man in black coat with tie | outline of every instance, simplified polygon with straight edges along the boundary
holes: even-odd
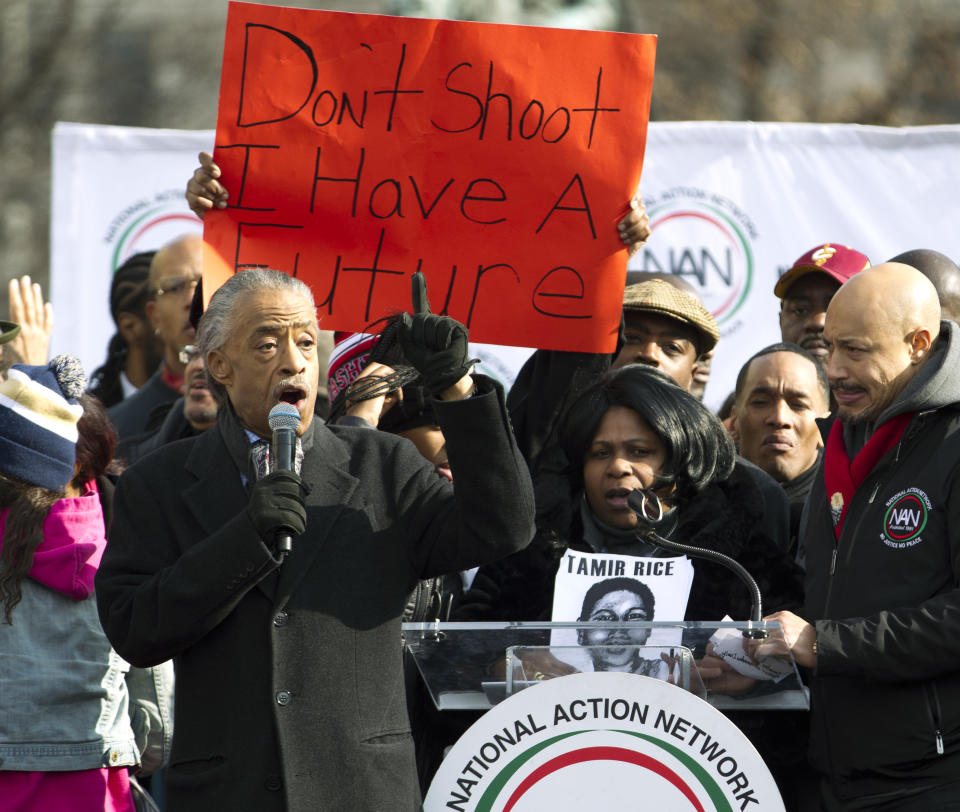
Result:
[[[436,414],[445,436],[457,487],[437,476],[409,441],[377,431],[319,424],[312,418],[319,374],[316,352],[317,325],[312,295],[306,285],[280,272],[253,270],[237,273],[213,295],[197,334],[212,388],[222,403],[216,427],[202,435],[164,447],[130,468],[120,480],[110,541],[97,577],[97,594],[103,628],[120,655],[140,666],[175,658],[177,673],[175,732],[167,785],[169,810],[268,810],[418,809],[419,802],[414,755],[404,701],[399,619],[407,596],[418,579],[472,567],[522,548],[533,534],[533,498],[529,476],[512,437],[501,391],[486,377],[469,374],[465,329],[450,318],[432,315],[424,303],[402,321],[401,338],[405,353],[437,397]],[[279,470],[259,479],[250,458],[257,441],[271,437],[267,414],[280,400],[294,404],[300,413],[301,474]],[[284,559],[275,542],[283,531],[293,536],[293,551]]]

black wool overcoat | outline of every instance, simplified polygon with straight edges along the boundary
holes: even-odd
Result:
[[[372,430],[314,425],[304,437],[303,479],[309,484],[307,529],[282,565],[260,538],[246,514],[248,494],[240,476],[249,442],[230,409],[222,410],[217,426],[203,435],[166,446],[138,462],[121,476],[109,543],[96,581],[102,626],[118,652],[136,666],[175,659],[177,676],[174,739],[167,786],[170,811],[413,810],[420,806],[401,667],[400,614],[417,579],[477,566],[524,547],[533,534],[533,494],[527,469],[515,446],[500,389],[478,376],[478,396],[435,406],[457,486],[441,479],[406,440]]]

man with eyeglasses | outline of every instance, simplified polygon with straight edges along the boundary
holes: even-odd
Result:
[[[190,305],[193,294],[202,274],[202,238],[198,235],[188,235],[176,239],[159,250],[150,265],[149,280],[151,295],[146,305],[146,313],[163,346],[163,359],[158,370],[137,392],[110,409],[108,413],[122,442],[143,433],[148,429],[150,415],[159,407],[171,404],[180,397],[183,388],[186,363],[180,359],[181,348],[194,342],[195,328],[190,322]]]
[[[215,425],[218,406],[208,387],[203,359],[196,345],[190,344],[181,348],[179,355],[180,361],[186,365],[182,397],[175,401],[164,416],[161,410],[155,410],[153,419],[145,434],[119,446],[118,455],[124,457],[131,464],[157,448],[177,440],[195,436],[204,432]]]

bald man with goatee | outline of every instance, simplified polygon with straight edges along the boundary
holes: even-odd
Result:
[[[960,409],[960,326],[942,318],[936,290],[928,279],[910,266],[890,262],[858,274],[840,288],[827,309],[824,334],[829,348],[828,377],[839,408],[827,442],[823,462],[808,498],[801,543],[806,553],[806,603],[802,618],[790,613],[774,614],[798,663],[813,670],[811,685],[811,762],[823,774],[822,797],[825,810],[960,810]]]

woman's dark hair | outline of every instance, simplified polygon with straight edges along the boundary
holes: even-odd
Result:
[[[0,552],[0,597],[6,622],[11,624],[11,612],[22,598],[21,583],[32,567],[34,552],[43,540],[43,524],[53,504],[64,497],[64,492],[46,489],[0,473],[0,509],[7,509],[2,548]],[[111,463],[116,443],[116,436],[102,403],[91,395],[85,394],[78,399],[85,411],[78,422],[78,440],[76,448],[77,469],[71,484],[79,487],[104,473]]]
[[[596,582],[585,593],[579,620],[587,621],[597,602],[606,595],[618,591],[626,591],[635,594],[642,600],[648,611],[648,620],[654,618],[655,600],[652,590],[644,583],[636,579],[625,577],[618,577]]]
[[[145,304],[153,296],[149,286],[149,270],[155,251],[137,253],[129,258],[114,272],[110,293],[110,307],[112,317],[116,325],[120,313],[129,312],[146,320]],[[109,341],[107,359],[92,373],[89,391],[96,396],[107,406],[115,405],[123,399],[121,376],[127,357],[127,343],[118,330]]]
[[[43,538],[43,523],[53,504],[64,496],[63,492],[49,490],[0,473],[0,509],[9,509],[6,516],[2,549],[0,553],[0,594],[6,622],[11,624],[11,612],[21,599],[21,582],[32,566],[34,552]]]
[[[76,448],[76,470],[71,484],[78,488],[107,472],[114,473],[110,465],[113,461],[117,443],[117,436],[103,404],[91,394],[85,393],[77,400],[83,408],[83,413],[78,422],[78,440]]]
[[[611,407],[620,406],[634,410],[659,438],[665,448],[665,461],[659,477],[663,485],[676,485],[672,501],[681,505],[713,482],[725,480],[732,473],[735,461],[735,450],[731,439],[718,419],[692,395],[679,387],[669,378],[653,368],[636,364],[610,371],[599,381],[583,392],[569,407],[559,426],[559,439],[568,459],[574,466],[574,474],[581,477],[583,464],[603,417]]]

